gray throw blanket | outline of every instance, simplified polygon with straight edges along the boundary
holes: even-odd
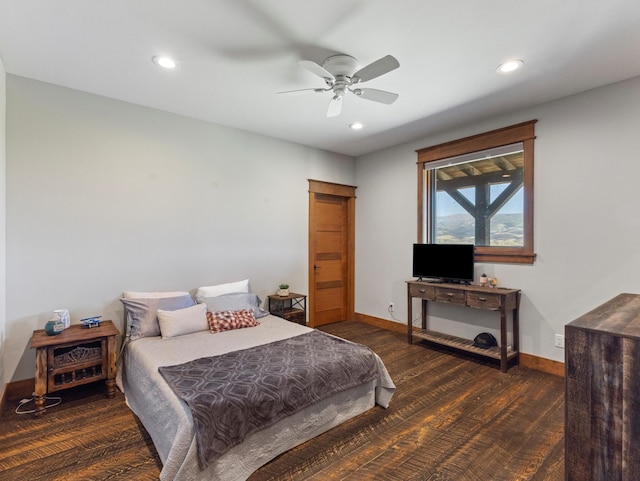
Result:
[[[159,371],[177,395],[186,402],[191,411],[194,422],[200,468],[205,468],[232,447],[241,443],[245,437],[336,393],[364,384],[376,378],[378,369],[374,353],[367,347],[342,340],[318,331],[313,331],[295,337],[239,351],[199,359],[175,366],[159,367]]]

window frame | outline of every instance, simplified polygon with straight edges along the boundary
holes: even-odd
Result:
[[[523,247],[475,246],[475,262],[515,263],[533,264],[536,256],[533,243],[534,237],[533,207],[534,197],[534,153],[535,125],[536,119],[511,126],[416,150],[418,157],[417,163],[418,183],[418,243],[431,242],[432,204],[433,194],[431,177],[434,172],[428,168],[429,163],[452,157],[490,149],[519,142],[523,144],[524,156],[523,199],[524,203],[523,216]]]

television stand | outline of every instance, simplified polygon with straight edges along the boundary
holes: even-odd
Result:
[[[517,364],[519,355],[519,308],[521,293],[520,289],[493,288],[474,285],[448,284],[435,285],[429,282],[411,280],[407,282],[408,302],[408,312],[407,323],[409,344],[413,344],[413,338],[417,338],[422,340],[500,361],[500,368],[502,372],[506,372],[510,362]],[[428,307],[429,302],[447,303],[469,308],[497,311],[500,315],[500,334],[499,345],[488,349],[484,349],[473,346],[473,341],[427,329]],[[421,302],[421,330],[414,330],[412,322],[413,316],[413,298],[419,298]],[[510,310],[512,314],[513,350],[507,350],[507,315]]]

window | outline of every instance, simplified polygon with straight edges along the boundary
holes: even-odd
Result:
[[[522,142],[495,149],[490,149],[446,159],[428,164],[432,191],[432,239],[435,243],[474,244],[478,246],[510,246],[523,247],[523,224],[524,212],[523,185],[524,157]]]
[[[418,199],[419,215],[418,222],[419,242],[471,244],[476,246],[476,262],[500,262],[533,263],[535,256],[533,249],[533,165],[534,121],[529,122],[418,150]]]

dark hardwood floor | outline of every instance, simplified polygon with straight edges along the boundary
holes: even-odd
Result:
[[[407,344],[406,336],[355,322],[344,322],[326,326],[322,330],[370,346],[383,359],[398,389],[388,409],[377,407],[280,456],[253,474],[249,481],[338,480],[440,481],[510,481],[514,480],[559,481],[564,480],[563,416],[564,383],[562,378],[517,366],[503,374],[495,366],[432,348]],[[57,393],[63,398],[62,404],[51,409],[40,419],[14,413],[16,403],[9,403],[0,421],[0,480],[158,480],[161,464],[148,434],[127,407],[120,391],[113,400],[105,399],[102,382],[91,385]]]

